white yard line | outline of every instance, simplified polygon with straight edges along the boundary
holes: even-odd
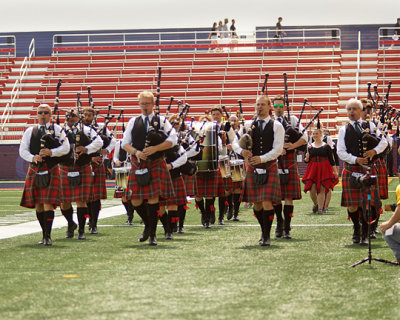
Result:
[[[0,226],[0,239],[6,239],[29,234],[37,233],[42,231],[38,222],[39,221],[32,221],[28,222],[6,226]],[[125,215],[125,209],[122,204],[118,206],[115,206],[107,208],[102,209],[100,213],[99,220],[120,215]],[[67,222],[63,216],[56,216],[53,223],[53,229],[58,228],[67,227]]]

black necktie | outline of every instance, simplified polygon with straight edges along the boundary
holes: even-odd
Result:
[[[40,126],[40,131],[42,136],[45,135],[45,126]]]
[[[149,125],[149,118],[147,115],[145,118],[145,127],[146,133],[147,133]]]
[[[358,121],[355,121],[354,128],[355,126],[355,130],[358,134],[362,134],[361,133],[360,125]]]
[[[258,125],[260,133],[262,133],[263,129],[264,120],[258,120]]]

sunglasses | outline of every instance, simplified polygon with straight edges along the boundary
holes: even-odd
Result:
[[[51,112],[47,111],[38,111],[37,114],[39,115],[43,114],[47,115]]]
[[[274,104],[274,108],[279,108],[277,107],[284,108],[284,104]]]

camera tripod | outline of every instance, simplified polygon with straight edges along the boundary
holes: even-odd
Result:
[[[371,260],[389,264],[397,265],[396,263],[384,259],[374,258],[372,257],[371,238],[370,236],[371,228],[371,186],[367,187],[368,192],[367,194],[368,208],[367,212],[364,212],[365,208],[365,206],[363,206],[363,215],[366,219],[368,227],[367,236],[368,234],[368,257],[365,258],[357,262],[349,267],[353,268],[364,263],[368,261],[369,265],[373,261]]]

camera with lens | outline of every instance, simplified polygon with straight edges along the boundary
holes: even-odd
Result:
[[[364,188],[376,185],[377,181],[377,177],[373,175],[370,175],[358,172],[353,172],[350,179],[352,187],[357,188]]]

